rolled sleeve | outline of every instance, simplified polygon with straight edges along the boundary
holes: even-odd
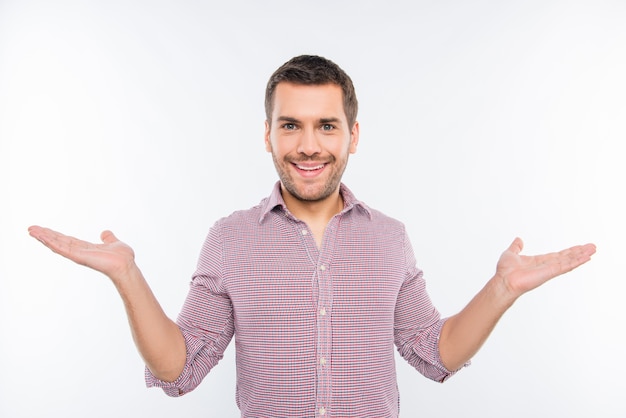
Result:
[[[428,377],[435,381],[443,383],[463,368],[469,366],[472,362],[468,362],[456,370],[449,370],[444,366],[440,356],[439,345],[439,340],[444,323],[446,322],[448,318],[438,320],[430,331],[419,336],[416,342],[417,347],[416,352],[423,353],[428,353],[426,360],[433,368],[430,372]]]
[[[213,228],[206,239],[188,294],[178,319],[177,323],[183,334],[186,346],[186,363],[180,376],[173,382],[162,381],[156,378],[147,367],[144,374],[147,387],[161,387],[168,396],[180,396],[195,389],[209,372],[223,357],[224,353],[234,334],[234,318],[232,304],[221,278],[221,246],[217,228]]]
[[[155,377],[147,367],[145,369],[145,381],[147,387],[157,387],[162,389],[168,396],[175,397],[181,396],[193,390],[200,382],[194,382],[193,375],[193,368],[194,360],[198,353],[202,351],[204,344],[197,339],[192,337],[189,333],[181,329],[184,337],[187,351],[186,358],[186,363],[183,370],[177,379],[171,382],[161,380]],[[208,369],[204,375],[208,373]]]
[[[459,370],[450,371],[444,366],[440,356],[439,347],[439,340],[442,328],[447,318],[442,319],[440,314],[434,306],[426,290],[426,285],[422,271],[417,268],[411,246],[407,237],[405,235],[405,254],[407,275],[398,296],[395,315],[395,343],[401,356],[412,366],[427,378],[439,382],[444,382]]]

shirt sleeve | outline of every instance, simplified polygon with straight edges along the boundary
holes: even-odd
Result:
[[[441,330],[447,318],[442,319],[439,312],[433,305],[427,292],[423,272],[417,268],[413,251],[408,238],[405,232],[404,241],[404,246],[406,265],[406,278],[400,290],[396,304],[394,331],[395,343],[401,356],[412,366],[426,377],[442,383],[459,370],[451,371],[444,366],[441,360],[438,345]]]
[[[145,372],[146,386],[151,387],[161,387],[168,396],[180,396],[195,389],[212,368],[223,358],[223,354],[232,338],[234,331],[234,323],[232,303],[224,287],[222,279],[222,247],[218,223],[208,234],[201,252],[197,269],[192,279],[189,292],[178,319],[177,323],[183,334],[186,345],[186,363],[180,376],[173,382],[167,382],[157,379],[146,367]]]

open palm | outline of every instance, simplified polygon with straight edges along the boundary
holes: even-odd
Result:
[[[131,247],[118,240],[111,231],[103,231],[101,235],[102,244],[96,244],[85,241],[59,233],[50,229],[37,226],[30,226],[29,231],[30,235],[37,239],[54,252],[75,262],[101,272],[114,280],[122,275],[134,266],[134,253]]]
[[[516,297],[541,285],[550,279],[570,271],[584,263],[590,260],[596,249],[593,244],[579,245],[557,252],[534,256],[528,256],[520,255],[523,248],[523,241],[517,237],[505,252],[501,256],[497,265],[496,276],[502,278],[508,290]]]

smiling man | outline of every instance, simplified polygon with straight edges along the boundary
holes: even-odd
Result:
[[[442,382],[464,366],[479,349],[503,313],[524,293],[588,261],[596,248],[591,243],[540,256],[521,256],[522,242],[517,237],[499,259],[495,274],[460,313],[443,319],[430,301],[403,224],[361,203],[341,181],[350,154],[356,152],[359,136],[356,95],[350,78],[335,63],[318,56],[298,56],[284,64],[270,77],[266,92],[265,147],[271,153],[280,179],[269,196],[251,209],[240,211],[215,223],[204,243],[186,301],[176,323],[165,315],[134,260],[133,250],[106,230],[102,235],[103,244],[93,244],[33,225],[29,233],[60,255],[108,275],[124,301],[135,343],[146,363],[146,384],[162,388],[170,396],[180,396],[194,389],[222,357],[225,349],[235,335],[237,359],[237,402],[243,417],[398,417],[399,401],[394,360],[394,345],[407,362],[428,378]]]
[[[349,154],[356,152],[359,134],[358,123],[353,120],[349,121],[344,110],[342,88],[336,84],[306,85],[289,82],[281,82],[274,87],[272,105],[268,112],[268,117],[266,121],[265,142],[267,151],[272,153],[273,160],[281,182],[281,193],[286,205],[295,217],[304,221],[312,231],[318,246],[321,246],[324,230],[330,219],[342,210],[343,202],[339,190],[341,178],[347,165]]]

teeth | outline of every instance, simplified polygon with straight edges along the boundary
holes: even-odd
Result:
[[[313,167],[305,167],[298,165],[297,166],[299,169],[307,171],[311,171],[318,170],[324,167],[324,164],[320,164],[319,166]]]

